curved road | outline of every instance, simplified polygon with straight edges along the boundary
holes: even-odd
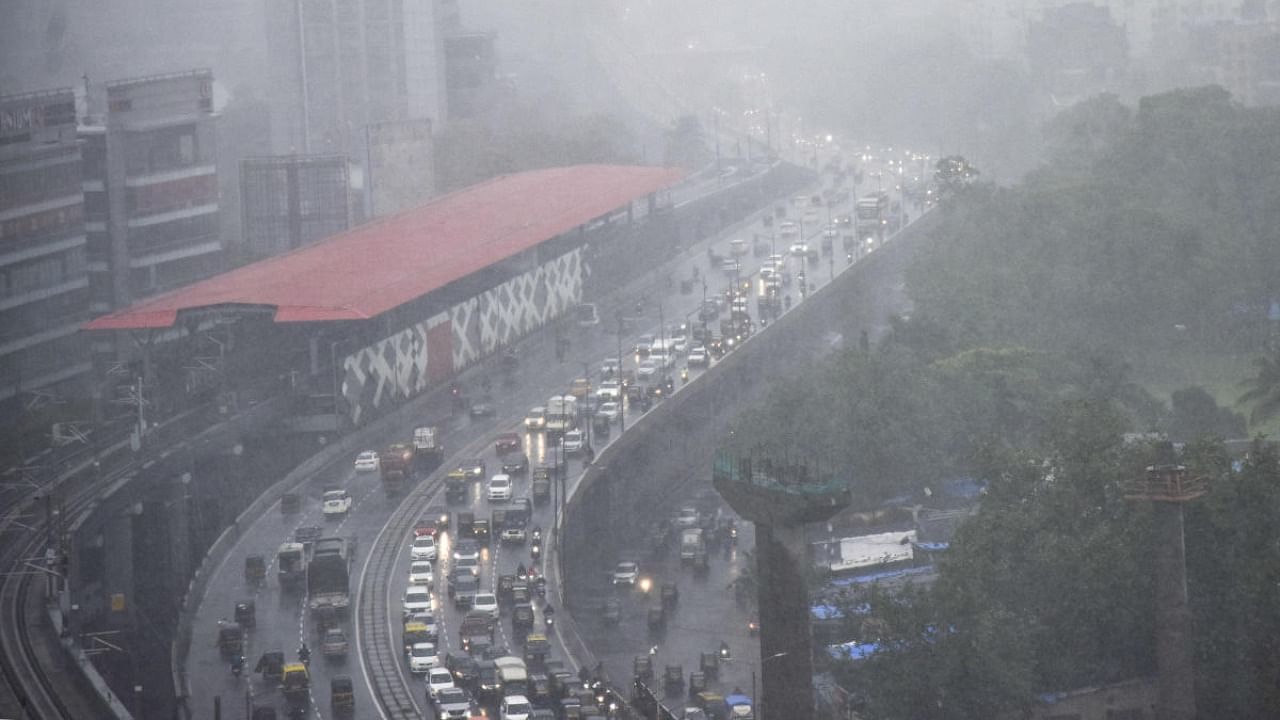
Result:
[[[329,663],[319,653],[319,646],[300,595],[283,593],[275,579],[274,550],[301,525],[321,525],[326,534],[358,538],[352,573],[352,593],[356,591],[374,541],[398,503],[384,496],[377,473],[356,473],[348,460],[327,468],[305,483],[301,513],[283,517],[276,507],[247,529],[212,575],[206,595],[194,617],[193,638],[186,664],[192,687],[190,705],[196,716],[211,717],[215,701],[220,702],[225,717],[244,717],[249,703],[284,707],[278,691],[253,674],[235,680],[214,646],[219,619],[231,617],[236,600],[253,597],[257,606],[257,624],[247,634],[245,655],[250,669],[262,652],[281,649],[291,658],[304,638],[315,650],[312,665],[313,717],[328,717],[328,678],[341,673],[355,678],[357,715],[368,718],[374,703],[357,653],[351,615],[343,622],[353,649],[344,661]],[[753,638],[748,638],[742,612],[723,612],[726,584],[738,571],[743,554],[733,550],[723,560],[715,558],[710,574],[699,586],[682,579],[681,608],[664,638],[651,638],[644,623],[646,596],[637,592],[625,596],[623,624],[609,629],[597,618],[578,618],[583,634],[616,680],[630,678],[630,656],[659,645],[658,666],[667,661],[684,663],[686,675],[697,663],[698,652],[711,650],[725,638],[741,660],[726,668],[723,683],[745,687],[750,683],[750,658],[759,654]],[[547,396],[564,391],[586,361],[597,376],[601,358],[616,355],[617,336],[601,329],[609,325],[580,329],[572,341],[571,361],[555,362],[549,337],[534,336],[520,344],[521,365],[512,383],[496,383],[498,419],[459,418],[447,427],[444,440],[448,458],[441,472],[465,457],[483,456],[492,472],[497,463],[491,440],[498,432],[515,428],[529,406],[545,404]],[[511,572],[517,562],[528,561],[527,546],[503,546],[495,541],[482,561],[482,588],[492,588],[498,574]],[[653,272],[649,297],[667,296],[663,302],[667,324],[678,323],[697,308],[701,293],[684,296],[658,289],[660,272]],[[347,518],[326,523],[320,515],[320,494],[327,487],[346,487],[356,500]],[[398,620],[400,599],[407,581],[409,537],[405,537],[386,594],[391,620]],[[437,592],[441,631],[440,652],[457,652],[458,612]],[[685,264],[698,266],[712,293],[729,281],[720,270],[707,267],[706,243],[688,252]],[[243,581],[244,557],[262,553],[270,563],[267,582],[255,591]],[[483,482],[476,482],[465,505],[450,506],[451,512],[471,508],[478,518],[487,517],[492,507],[483,497]],[[766,231],[756,218],[711,241],[719,254],[729,255],[726,239]],[[547,443],[541,433],[521,436],[532,465],[543,461]],[[421,712],[426,712],[421,681],[411,679],[403,661],[399,667]],[[634,336],[657,329],[657,309],[649,305],[645,323],[634,323]],[[535,509],[534,524],[552,528],[550,504]],[[405,427],[373,444],[377,447],[408,438],[413,428]],[[677,567],[643,567],[646,575],[676,578]],[[448,411],[428,400],[421,417],[447,417]],[[446,552],[436,570],[437,587],[442,589],[449,564]],[[813,271],[822,264],[810,264],[810,281],[822,286],[830,273]],[[503,614],[498,643],[508,645],[509,617]],[[514,497],[528,494],[528,476],[517,478]],[[847,266],[842,257],[831,269],[836,272]],[[601,307],[600,317],[612,317],[613,309]],[[800,259],[788,259],[796,276]],[[426,504],[444,504],[443,493]],[[612,592],[603,585],[586,592]],[[751,546],[749,535],[742,538],[742,548]],[[739,274],[749,276],[755,270],[746,266]],[[388,632],[398,642],[398,626]],[[635,338],[625,337],[626,353]],[[749,255],[742,258],[744,266],[754,262]]]

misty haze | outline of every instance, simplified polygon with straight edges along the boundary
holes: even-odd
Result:
[[[0,27],[0,718],[666,720],[1173,720],[1280,717],[1280,189],[1280,3],[1267,0],[929,0],[784,3],[771,0],[173,0],[2,0]]]

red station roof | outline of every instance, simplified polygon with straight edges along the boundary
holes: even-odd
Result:
[[[369,319],[613,211],[631,201],[675,184],[685,175],[680,169],[638,166],[584,165],[537,170],[501,177],[441,197],[400,214],[343,233],[313,245],[255,263],[137,303],[128,308],[95,319],[83,327],[88,330],[163,328],[174,326],[179,311],[213,306],[244,304],[276,307],[275,322],[311,322]]]

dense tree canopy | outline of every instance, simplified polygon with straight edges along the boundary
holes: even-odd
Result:
[[[860,699],[868,718],[987,718],[1028,710],[1038,693],[1150,676],[1154,671],[1153,507],[1126,499],[1124,488],[1159,457],[1145,434],[1155,430],[1185,444],[1179,459],[1211,492],[1186,508],[1186,548],[1199,707],[1219,717],[1275,717],[1280,710],[1280,466],[1277,447],[1259,438],[1244,461],[1233,464],[1221,438],[1241,435],[1244,421],[1198,386],[1176,391],[1168,408],[1136,383],[1130,361],[1146,352],[1175,353],[1188,347],[1262,351],[1280,274],[1280,112],[1237,107],[1220,88],[1204,88],[1145,98],[1133,112],[1109,96],[1082,103],[1046,128],[1055,159],[1015,189],[968,183],[944,202],[941,229],[907,272],[913,317],[890,319],[891,332],[875,347],[846,351],[774,392],[767,405],[740,418],[729,441],[740,449],[770,443],[847,468],[862,510],[896,495],[920,498],[925,485],[963,473],[986,487],[977,514],[960,527],[931,587],[892,592],[874,587],[843,599],[853,633],[881,648],[867,660],[837,663],[833,670]],[[1256,419],[1280,408],[1280,360],[1272,350],[1240,388]]]

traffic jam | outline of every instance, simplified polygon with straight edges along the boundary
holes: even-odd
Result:
[[[388,498],[400,497],[418,481],[444,468],[443,484],[404,542],[396,576],[386,580],[400,619],[395,638],[403,652],[403,670],[419,684],[423,704],[437,718],[497,717],[506,720],[609,717],[620,700],[607,689],[599,668],[583,668],[560,654],[555,609],[548,601],[545,552],[567,482],[610,438],[814,291],[823,258],[834,270],[838,246],[850,264],[883,241],[891,210],[887,193],[874,193],[852,204],[842,171],[828,192],[797,197],[763,213],[750,230],[753,240],[735,239],[707,249],[705,266],[698,256],[679,286],[689,312],[652,330],[639,335],[627,354],[605,358],[486,442],[483,451],[445,467],[444,428],[430,424],[414,428],[409,440],[358,453],[351,467],[357,477],[372,478]],[[325,700],[335,716],[354,716],[356,699],[351,675],[329,674],[328,690],[312,687],[310,634],[324,660],[340,665],[354,649],[349,634],[356,539],[336,532],[358,499],[348,487],[324,488],[321,512],[327,526],[301,525],[270,555],[248,555],[244,565],[245,584],[255,589],[266,583],[272,568],[281,591],[302,595],[306,632],[293,658],[273,649],[246,665],[245,638],[257,622],[253,600],[236,603],[233,618],[219,623],[217,648],[236,676],[252,671],[282,691],[287,715],[303,717]],[[687,717],[750,717],[751,698],[738,688],[718,694],[713,684],[729,649],[722,643],[690,659],[691,674],[679,663],[656,669],[650,656],[635,656],[632,679],[661,686]],[[672,516],[669,536],[653,543],[678,543],[680,564],[706,571],[710,549],[737,543],[737,529],[732,518],[686,505]],[[679,602],[675,579],[657,582],[635,558],[620,558],[609,579],[614,587],[659,599],[646,615],[650,631],[662,630]],[[454,411],[476,420],[495,415],[486,378],[485,396],[471,400],[458,385],[449,389]],[[602,603],[603,623],[616,626],[622,607],[617,598]],[[521,360],[511,350],[500,355],[500,372],[513,373]],[[287,493],[281,500],[282,514],[297,513],[301,498]],[[600,322],[592,305],[579,322],[586,329]],[[254,710],[254,720],[277,717],[269,705]],[[643,319],[647,298],[634,302],[633,318]],[[853,215],[832,214],[842,202],[855,206]]]

